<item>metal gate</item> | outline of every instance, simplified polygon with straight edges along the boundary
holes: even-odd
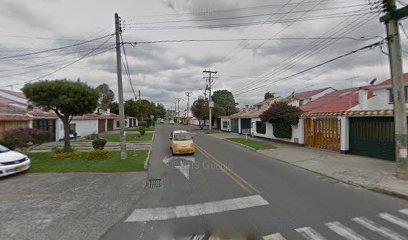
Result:
[[[245,134],[245,131],[249,131],[250,133],[251,125],[251,119],[241,119],[241,133],[244,134]]]
[[[238,119],[231,119],[231,132],[238,133]]]
[[[340,121],[336,118],[327,118],[313,119],[307,118],[304,122],[304,131],[305,145],[307,146],[314,147],[336,151],[340,151],[340,128],[341,126]]]
[[[353,154],[366,156],[389,160],[395,160],[395,142],[394,121],[392,117],[360,117],[358,118],[350,118],[350,136],[349,140],[350,148],[350,153]]]

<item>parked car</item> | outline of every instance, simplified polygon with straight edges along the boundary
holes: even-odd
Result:
[[[176,124],[175,123],[174,120],[169,120],[169,124],[172,125]]]
[[[0,145],[0,177],[9,175],[25,171],[29,169],[31,164],[31,160],[25,155],[21,153],[14,151],[13,151],[2,145]]]
[[[164,123],[164,119],[160,119],[159,123],[160,121],[160,123]]]
[[[173,155],[178,154],[193,154],[195,153],[195,149],[193,141],[193,138],[189,132],[182,130],[176,130],[171,133],[170,140],[170,148],[172,152]]]

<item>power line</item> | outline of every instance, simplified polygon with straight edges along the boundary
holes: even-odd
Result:
[[[91,54],[95,52],[105,45],[113,36],[112,34],[109,38],[97,47],[92,50],[86,54],[82,56],[74,61],[67,64],[51,72],[40,76],[30,80],[23,82],[25,83],[29,83],[51,75],[72,65],[86,58],[91,56],[95,56],[106,52],[112,49],[114,49],[114,47],[110,48],[106,50],[100,51],[95,54],[91,55]],[[15,85],[18,85],[16,84],[8,84],[10,85],[0,86],[3,87],[7,87]]]
[[[351,55],[363,50],[368,49],[374,48],[374,47],[382,45],[384,42],[384,40],[382,40],[369,45],[367,45],[365,46],[347,53],[336,57],[321,63],[305,69],[301,71],[296,73],[279,79],[273,82],[274,83],[291,78],[298,75],[302,74],[311,70],[327,64],[337,60]],[[262,85],[257,87],[249,89],[238,94],[236,94],[236,96],[240,95],[244,93],[250,92],[265,86]]]
[[[88,40],[78,43],[61,47],[48,49],[34,52],[15,55],[10,56],[0,57],[0,59],[6,59],[17,58],[27,56],[40,54],[44,53],[49,52],[60,50],[73,47],[82,45],[87,43],[92,42],[103,39],[110,36],[111,37],[115,34],[110,34],[104,36]]]
[[[137,96],[133,86],[133,83],[132,82],[130,73],[129,68],[125,46],[123,43],[123,37],[121,33],[120,37],[122,42],[122,47],[124,55],[125,61],[125,63],[123,63],[125,70],[128,77],[129,82],[131,87],[131,89],[135,97],[136,100],[137,98]],[[123,62],[123,58],[122,61]],[[125,64],[126,62],[126,66]]]

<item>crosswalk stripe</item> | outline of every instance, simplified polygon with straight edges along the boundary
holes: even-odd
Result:
[[[386,220],[399,226],[408,230],[408,222],[402,219],[390,214],[386,213],[383,213],[379,214],[380,217]]]
[[[388,238],[386,239],[399,240],[407,240],[404,237],[394,232],[389,229],[378,224],[366,218],[362,217],[356,217],[358,218],[353,218],[353,222],[354,221],[367,228],[372,231],[376,232],[384,237]]]
[[[333,222],[325,223],[326,226],[339,235],[349,240],[366,240],[366,238],[360,235],[351,229],[336,221],[337,222]]]
[[[279,233],[274,233],[276,234],[266,235],[268,236],[263,236],[263,240],[286,240],[286,238],[285,238]]]
[[[408,209],[402,209],[398,211],[402,212],[401,213],[408,215]]]
[[[304,227],[302,228],[298,228],[294,230],[296,231],[300,234],[305,238],[309,240],[326,240],[325,238],[312,228],[308,227]]]

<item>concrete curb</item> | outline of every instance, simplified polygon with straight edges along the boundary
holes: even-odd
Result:
[[[407,195],[397,192],[390,190],[385,189],[376,187],[372,187],[361,184],[355,182],[339,179],[326,174],[309,169],[277,158],[272,157],[261,152],[257,152],[265,156],[275,160],[277,160],[281,162],[301,169],[323,176],[336,181],[339,182],[353,186],[358,187],[375,192],[385,194],[403,199],[407,199],[408,201],[408,195]]]
[[[227,139],[222,139],[233,144],[243,147],[252,151],[255,151],[256,153],[257,149],[243,144],[232,141]]]
[[[153,134],[151,144],[149,149],[148,152],[144,165],[144,169],[147,170],[148,170],[150,160],[150,156],[154,140],[155,136],[155,132],[153,132]]]

